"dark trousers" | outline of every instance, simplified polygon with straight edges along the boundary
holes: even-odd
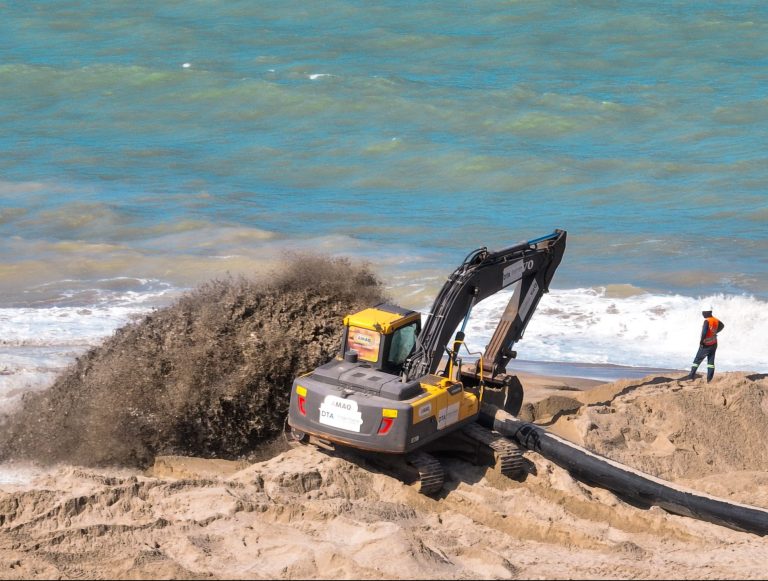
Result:
[[[700,346],[694,358],[694,359],[689,377],[693,380],[700,364],[707,357],[707,382],[711,381],[714,375],[715,367],[715,355],[717,348],[717,344],[709,346]]]

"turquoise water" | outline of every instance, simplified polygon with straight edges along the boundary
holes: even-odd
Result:
[[[279,264],[284,252],[311,250],[371,261],[399,301],[412,308],[426,309],[448,274],[476,247],[500,248],[562,228],[568,231],[568,250],[553,282],[553,292],[528,329],[529,359],[687,368],[699,332],[699,300],[715,301],[728,325],[733,351],[721,355],[723,368],[768,370],[761,324],[768,314],[768,168],[765,143],[768,127],[768,5],[761,2],[498,2],[217,1],[89,2],[5,2],[0,9],[0,330],[5,338],[0,379],[38,386],[34,369],[53,369],[28,350],[60,346],[62,363],[125,320],[125,309],[159,306],[184,289],[224,273],[262,273]],[[581,328],[556,302],[557,297],[592,323]]]

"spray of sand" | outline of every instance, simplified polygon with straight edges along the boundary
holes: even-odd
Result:
[[[232,459],[253,453],[283,431],[292,378],[330,359],[337,349],[343,315],[385,299],[381,283],[366,265],[354,265],[346,259],[306,255],[290,255],[280,270],[258,280],[230,278],[208,282],[172,304],[118,330],[100,345],[83,354],[47,391],[28,394],[20,407],[0,424],[0,460],[25,459],[43,463],[65,462],[87,466],[148,466],[158,454],[177,454]]]

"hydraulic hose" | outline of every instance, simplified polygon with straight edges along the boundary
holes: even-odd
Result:
[[[524,448],[538,453],[566,470],[575,478],[583,482],[610,490],[626,500],[645,507],[656,505],[671,513],[691,517],[741,531],[762,535],[768,534],[768,510],[725,500],[687,489],[643,473],[599,455],[547,432],[544,428],[521,420],[494,406],[483,403],[481,409],[479,423],[498,432]]]

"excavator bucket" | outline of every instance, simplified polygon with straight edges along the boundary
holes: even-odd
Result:
[[[524,389],[518,377],[514,375],[505,374],[493,377],[487,374],[480,375],[473,364],[462,365],[460,379],[466,388],[472,390],[477,396],[481,403],[487,404],[503,410],[512,415],[518,415],[522,406],[524,395]]]

